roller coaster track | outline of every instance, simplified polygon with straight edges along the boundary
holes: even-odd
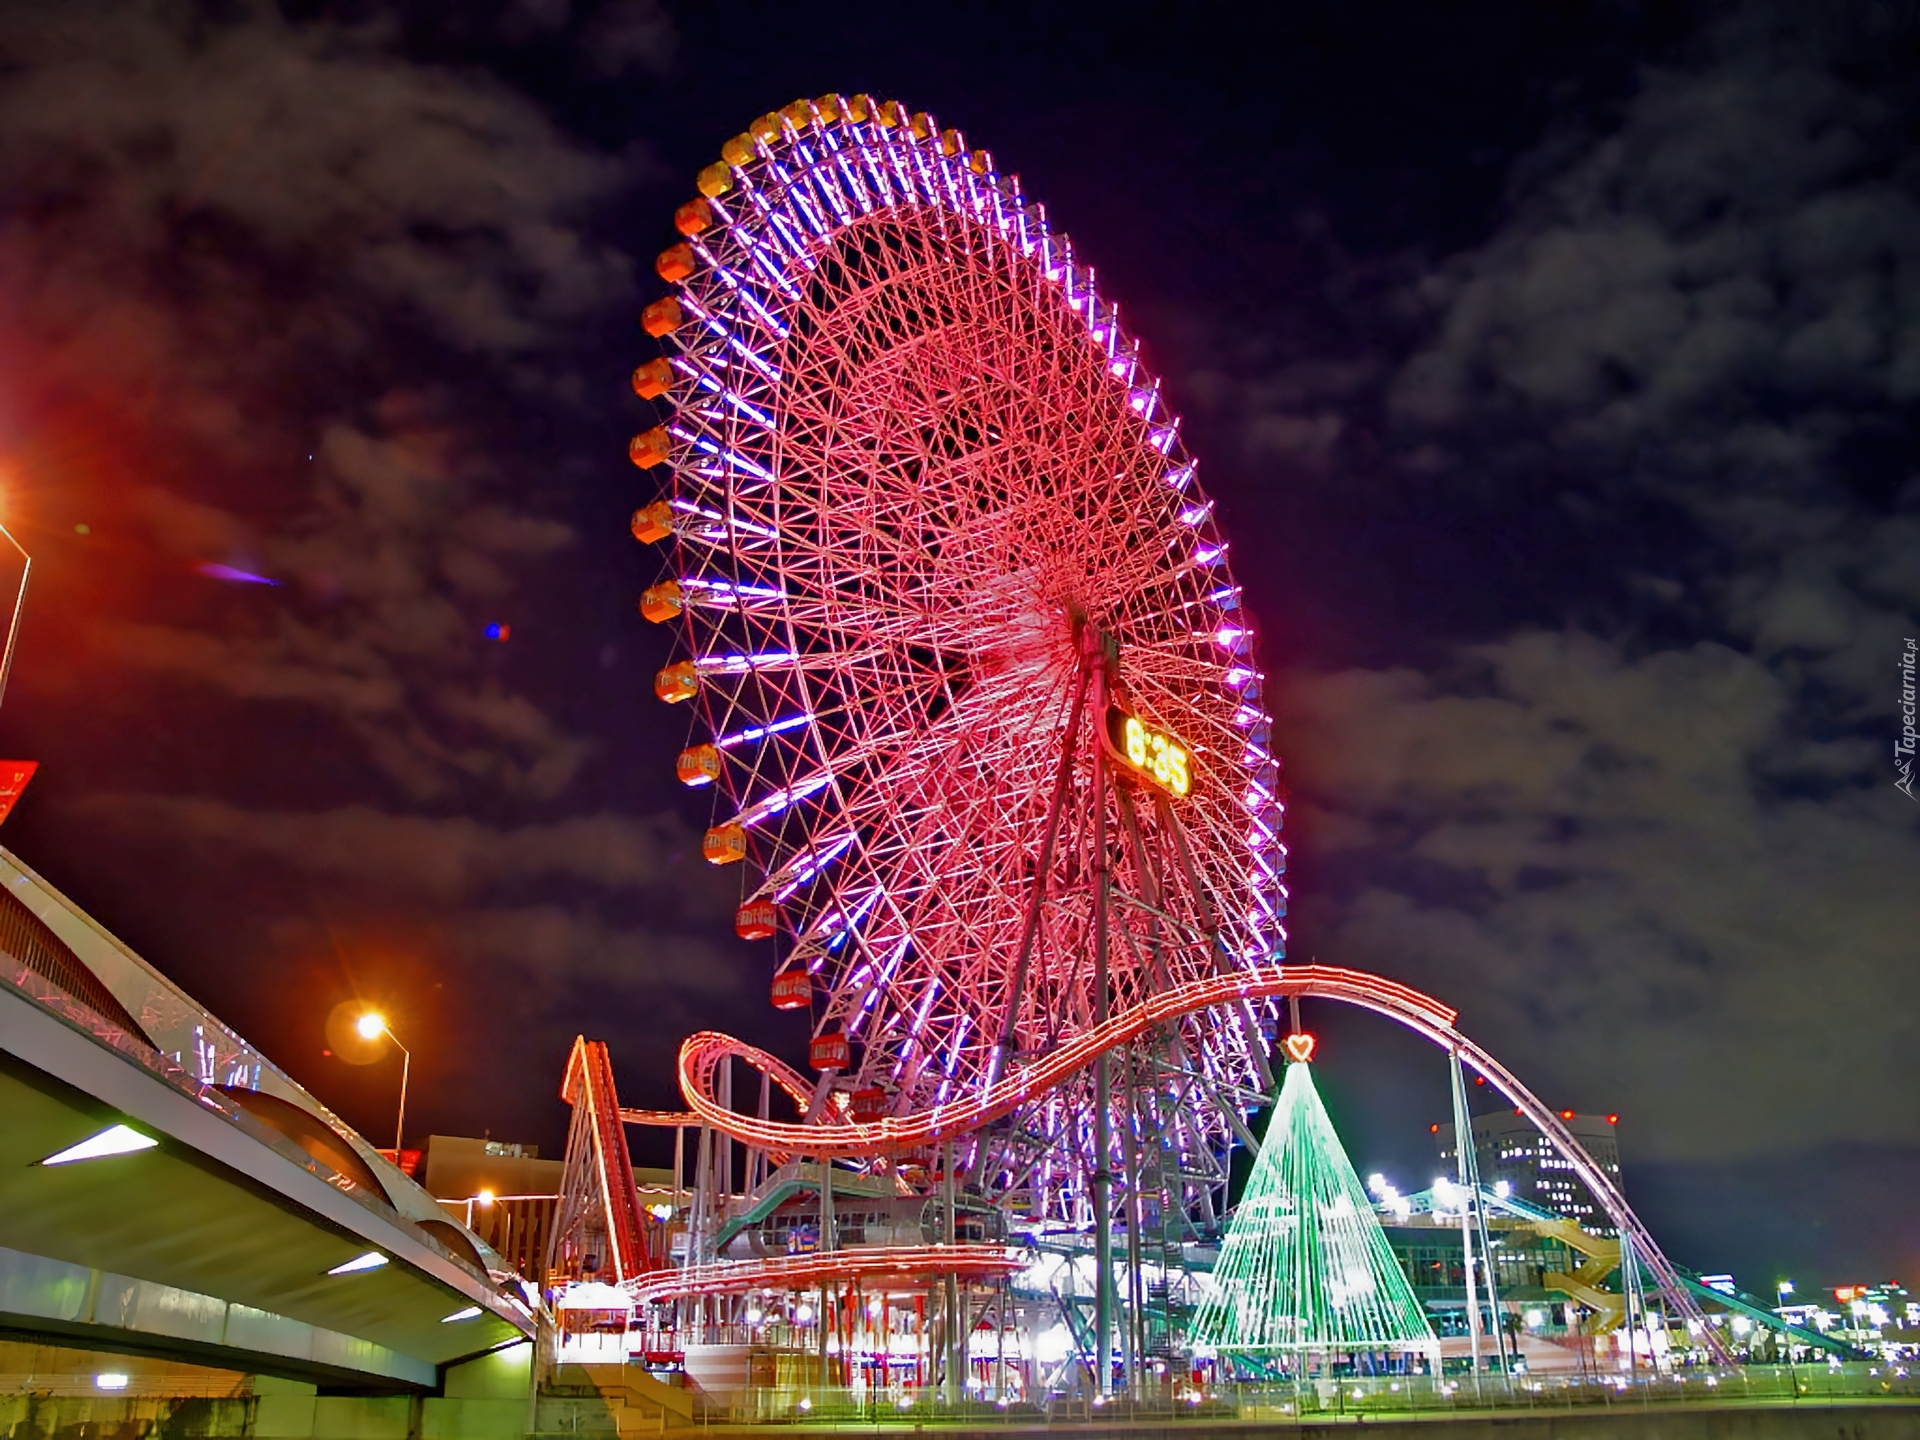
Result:
[[[741,1294],[754,1289],[802,1290],[824,1282],[956,1275],[963,1278],[996,1279],[1024,1271],[1033,1261],[1031,1253],[1009,1246],[964,1244],[948,1246],[866,1247],[755,1260],[709,1263],[642,1277],[626,1286],[637,1304],[701,1295]]]
[[[1529,1119],[1587,1186],[1654,1278],[1673,1318],[1681,1320],[1711,1348],[1721,1348],[1684,1280],[1625,1201],[1611,1178],[1587,1153],[1553,1110],[1544,1104],[1490,1053],[1454,1028],[1458,1012],[1419,991],[1371,973],[1337,967],[1268,965],[1187,982],[1154,995],[972,1095],[921,1112],[861,1123],[841,1118],[823,1123],[784,1123],[738,1114],[717,1101],[715,1081],[720,1065],[736,1058],[768,1075],[806,1110],[813,1104],[813,1088],[790,1067],[760,1049],[718,1032],[698,1032],[682,1042],[678,1079],[689,1113],[622,1112],[622,1118],[650,1124],[705,1124],[753,1147],[790,1154],[846,1158],[884,1156],[969,1134],[1040,1097],[1108,1052],[1153,1028],[1195,1011],[1267,998],[1315,998],[1355,1005],[1397,1022],[1460,1058]],[[844,1263],[854,1252],[840,1252],[834,1257]]]
[[[624,1133],[607,1045],[576,1037],[561,1086],[561,1098],[574,1107],[560,1197],[545,1263],[550,1273],[563,1268],[563,1257],[590,1244],[587,1235],[604,1232],[610,1278],[620,1283],[664,1267],[667,1258],[651,1249]]]

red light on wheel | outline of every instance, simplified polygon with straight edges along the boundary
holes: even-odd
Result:
[[[850,1047],[846,1036],[838,1031],[817,1035],[810,1044],[809,1053],[810,1062],[816,1070],[846,1070],[850,1062]]]
[[[771,998],[774,1008],[781,1010],[793,1010],[809,1008],[812,996],[812,983],[810,975],[803,969],[793,969],[782,972],[774,977],[771,990]]]
[[[885,1090],[877,1086],[863,1088],[853,1092],[851,1104],[852,1118],[858,1122],[869,1122],[879,1119],[886,1113],[888,1096]]]
[[[736,935],[745,940],[760,940],[770,938],[776,933],[778,922],[778,913],[773,901],[763,899],[746,902],[736,909]]]

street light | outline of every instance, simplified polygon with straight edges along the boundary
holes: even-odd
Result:
[[[0,524],[0,535],[22,559],[23,566],[17,591],[13,599],[12,612],[5,638],[4,653],[0,655],[0,697],[4,696],[12,667],[32,562],[30,556],[6,528]]]
[[[401,1165],[401,1156],[407,1088],[410,1071],[410,1050],[396,1037],[384,1015],[377,1011],[368,1010],[355,1021],[355,1029],[361,1038],[370,1041],[385,1037],[403,1052],[403,1071],[400,1089],[394,1158],[396,1166]]]

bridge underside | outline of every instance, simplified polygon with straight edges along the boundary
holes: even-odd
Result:
[[[143,1085],[155,1111],[185,1110],[169,1120],[107,1103],[94,1092],[119,1087],[70,1083],[19,1057],[22,1027],[124,1085],[125,1062],[10,996],[0,998],[0,1150],[0,1331],[66,1338],[94,1346],[368,1390],[433,1388],[442,1366],[524,1337],[491,1307],[458,1322],[446,1317],[473,1308],[480,1283],[459,1289],[400,1260],[402,1235],[381,1237],[377,1225],[345,1227],[283,1192],[275,1167],[293,1168],[262,1147],[253,1175],[220,1162],[181,1136],[201,1125],[228,1127],[167,1086]],[[53,1167],[39,1161],[129,1118],[161,1143],[152,1149]],[[390,1263],[358,1273],[330,1275],[325,1272],[371,1250],[396,1255]]]

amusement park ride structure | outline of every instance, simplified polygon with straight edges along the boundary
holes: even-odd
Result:
[[[578,1276],[588,1254],[637,1300],[700,1307],[877,1276],[926,1284],[945,1322],[943,1382],[953,1395],[969,1323],[959,1287],[1025,1269],[1035,1242],[1069,1236],[1098,1259],[1088,1368],[1105,1391],[1118,1337],[1131,1381],[1144,1345],[1136,1320],[1144,1266],[1165,1275],[1227,1222],[1230,1149],[1258,1149],[1245,1117],[1272,1099],[1279,1051],[1305,1065],[1313,1043],[1297,1022],[1301,998],[1353,1003],[1414,1030],[1485,1080],[1530,1118],[1598,1197],[1677,1322],[1700,1319],[1692,1297],[1606,1175],[1545,1105],[1455,1027],[1456,1012],[1398,982],[1338,967],[1284,965],[1282,788],[1246,618],[1214,514],[1156,380],[1067,241],[986,153],[896,102],[830,95],[763,116],[702,173],[657,270],[676,289],[642,317],[666,352],[634,371],[634,390],[671,413],[631,442],[634,463],[669,479],[632,517],[635,538],[668,547],[667,572],[640,600],[647,618],[674,625],[680,655],[658,674],[655,693],[695,717],[677,774],[715,797],[703,855],[744,875],[736,931],[774,948],[772,1003],[810,1016],[812,1076],[717,1032],[690,1036],[678,1057],[685,1113],[621,1110],[603,1045],[577,1044],[563,1086],[576,1114],[551,1268]],[[699,1137],[682,1254],[639,1208],[621,1124],[667,1125]],[[739,1215],[810,1184],[820,1213],[814,1249],[739,1257]],[[924,1205],[921,1235],[835,1249],[842,1193],[881,1214]],[[761,1077],[755,1114],[733,1104],[738,1066]],[[775,1088],[794,1105],[791,1121],[770,1114]]]

